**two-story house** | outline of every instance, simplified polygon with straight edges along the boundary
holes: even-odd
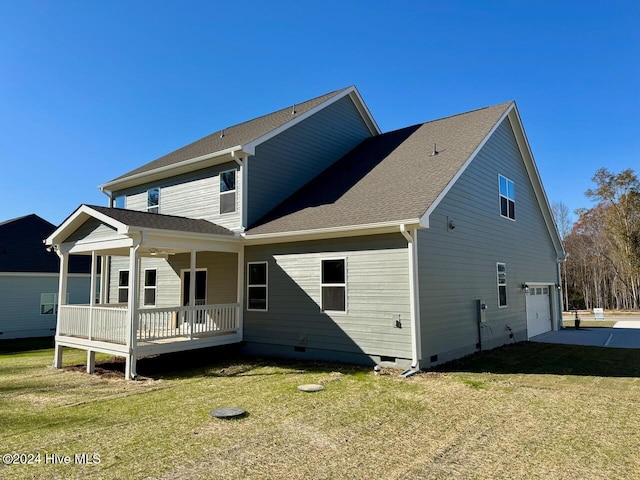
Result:
[[[482,349],[522,340],[557,327],[560,320],[559,263],[565,255],[515,103],[510,102],[382,134],[356,88],[352,86],[221,130],[100,186],[109,198],[109,207],[82,205],[46,240],[61,256],[60,306],[54,365],[60,366],[63,346],[88,350],[88,371],[92,370],[95,350],[127,358],[126,378],[135,376],[135,359],[144,355],[241,342],[245,352],[314,359],[338,360],[413,369],[427,367]],[[82,306],[63,304],[69,255],[91,255],[94,279],[100,261],[103,290],[97,300]]]

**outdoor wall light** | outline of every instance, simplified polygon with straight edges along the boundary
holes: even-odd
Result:
[[[525,293],[529,293],[529,286],[527,284],[523,283],[521,287],[524,292]]]

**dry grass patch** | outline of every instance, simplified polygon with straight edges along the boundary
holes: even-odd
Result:
[[[458,478],[486,479],[501,478],[640,478],[640,459],[628,453],[640,449],[640,419],[635,415],[640,394],[640,354],[635,351],[538,344],[523,344],[485,353],[404,380],[388,369],[376,376],[370,369],[337,364],[301,363],[231,357],[229,352],[212,350],[141,361],[139,371],[148,380],[130,383],[108,373],[91,377],[75,368],[53,370],[45,367],[53,358],[50,350],[30,352],[18,358],[0,354],[0,443],[10,452],[100,453],[100,465],[68,465],[0,466],[1,478],[222,478],[226,479],[265,478],[441,479]],[[249,415],[236,421],[211,419],[209,410],[225,406],[241,406]],[[298,384],[322,383],[326,390],[315,393],[298,392]],[[69,364],[83,362],[85,357],[69,355]],[[118,371],[118,364],[108,361],[101,368]]]

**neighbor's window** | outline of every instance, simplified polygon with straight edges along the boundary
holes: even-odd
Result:
[[[346,259],[326,259],[321,261],[321,269],[322,311],[346,312]]]
[[[57,299],[58,295],[57,293],[41,293],[40,310],[40,315],[53,315],[57,314],[58,303]]]
[[[220,213],[230,213],[236,211],[236,170],[229,170],[220,173]]]
[[[268,293],[268,271],[267,262],[248,262],[248,269],[247,296],[247,309],[250,310],[266,311],[268,308],[267,291]]]
[[[125,201],[126,197],[123,195],[119,196],[118,195],[115,199],[115,208],[119,208],[124,209],[125,207]]]
[[[129,272],[128,270],[120,270],[118,274],[118,303],[127,303],[128,301]]]
[[[507,306],[507,283],[506,268],[506,264],[502,263],[497,263],[497,275],[498,297],[498,303],[499,307],[503,307]]]
[[[159,188],[152,188],[147,191],[147,211],[150,213],[159,213],[159,195],[160,193]]]
[[[499,174],[499,186],[500,208],[501,216],[514,220],[515,220],[515,189],[514,182]]]
[[[155,306],[156,302],[156,297],[157,275],[156,269],[146,269],[144,273],[144,306]]]

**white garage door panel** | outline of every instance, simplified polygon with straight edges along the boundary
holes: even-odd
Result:
[[[552,328],[549,291],[549,287],[530,287],[529,292],[526,296],[527,326],[528,334],[528,338],[550,331]]]

